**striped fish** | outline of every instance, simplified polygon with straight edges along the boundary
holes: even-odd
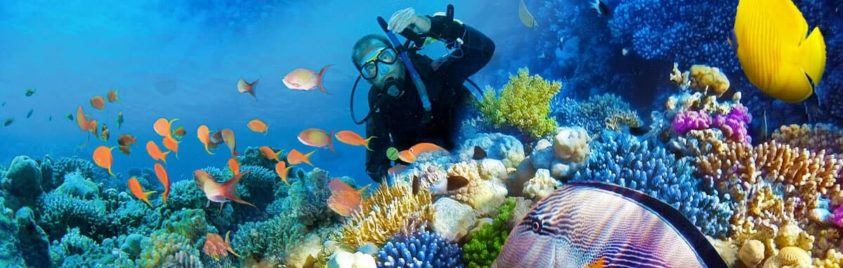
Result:
[[[725,263],[701,232],[679,212],[668,205],[637,191],[608,184],[593,182],[578,182],[565,185],[537,204],[512,231],[501,252],[492,267],[689,267],[726,267]]]

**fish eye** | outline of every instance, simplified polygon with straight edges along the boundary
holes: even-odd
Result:
[[[540,219],[533,219],[531,225],[531,227],[532,231],[537,232],[541,231],[542,227],[542,223]]]

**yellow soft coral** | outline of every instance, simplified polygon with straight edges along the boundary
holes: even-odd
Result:
[[[728,90],[730,86],[730,83],[727,77],[717,68],[704,65],[693,65],[690,69],[690,87],[705,92],[715,93],[714,95],[720,96]]]
[[[550,111],[550,100],[561,90],[561,82],[549,82],[537,75],[530,76],[527,68],[521,68],[516,76],[510,76],[510,80],[503,88],[498,98],[493,89],[487,89],[482,99],[478,105],[479,110],[497,126],[509,125],[516,128],[537,138],[550,133],[556,128],[556,122],[549,117]]]
[[[380,247],[393,236],[401,231],[416,228],[432,220],[433,216],[432,201],[432,195],[425,189],[413,194],[409,186],[401,184],[390,187],[382,184],[370,197],[363,200],[360,210],[352,215],[342,229],[342,241],[350,249],[355,250],[363,244],[370,243]]]

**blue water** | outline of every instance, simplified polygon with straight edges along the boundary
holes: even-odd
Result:
[[[265,145],[308,152],[312,150],[297,141],[296,135],[305,128],[315,127],[327,130],[352,130],[365,136],[365,127],[354,125],[349,116],[350,88],[357,74],[351,62],[351,45],[364,34],[381,32],[374,19],[378,16],[388,17],[395,11],[412,5],[422,15],[444,10],[448,1],[193,1],[3,1],[0,5],[0,101],[7,103],[0,110],[0,118],[15,118],[12,125],[0,128],[0,162],[6,165],[17,155],[25,154],[37,159],[48,154],[53,157],[76,156],[87,159],[98,145],[115,146],[117,136],[126,133],[138,137],[130,157],[114,151],[114,172],[124,174],[131,168],[151,168],[154,162],[146,153],[144,145],[150,139],[161,145],[161,138],[152,131],[152,124],[158,117],[177,118],[176,126],[183,126],[189,131],[180,146],[179,159],[169,156],[167,168],[173,178],[190,178],[190,171],[207,166],[224,166],[229,155],[223,146],[212,157],[205,153],[195,135],[196,127],[204,123],[212,129],[232,128],[236,133],[238,150]],[[517,2],[464,1],[459,3],[456,12],[458,18],[467,21],[496,41],[498,49],[490,66],[504,63],[508,52],[518,48],[518,39],[507,40],[523,29],[517,17]],[[334,176],[351,176],[362,182],[370,181],[363,168],[364,148],[335,143],[336,153],[318,149],[311,160],[316,166],[328,170]],[[288,71],[301,67],[317,70],[327,64],[332,64],[323,80],[329,95],[316,91],[291,91],[280,80]],[[93,139],[85,147],[86,133],[64,117],[80,105],[95,119],[106,122],[111,130],[111,141],[103,142]],[[119,88],[120,102],[107,104],[103,111],[93,110],[88,101],[95,95],[104,96],[110,88]],[[247,94],[238,94],[235,84],[241,78],[248,80],[260,79],[256,99]],[[251,133],[245,123],[258,117],[270,125],[269,135]],[[369,87],[363,83],[354,107],[360,118],[366,112],[365,93]],[[445,50],[439,45],[426,50],[433,58],[442,55]],[[121,110],[126,118],[122,128],[117,129],[116,116]],[[38,91],[31,97],[23,96],[28,87]],[[482,69],[474,78],[483,82],[485,73]],[[24,118],[29,109],[34,109],[32,118]]]

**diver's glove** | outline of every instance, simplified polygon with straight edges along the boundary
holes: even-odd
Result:
[[[387,29],[399,34],[409,29],[418,35],[426,35],[431,29],[431,21],[426,17],[417,15],[413,8],[407,8],[395,12],[390,18]]]
[[[430,23],[430,28],[427,34],[430,37],[448,42],[452,42],[456,41],[461,43],[461,39],[464,35],[466,30],[464,24],[460,21],[456,19],[449,19],[444,12],[439,12],[431,16],[427,16]]]

